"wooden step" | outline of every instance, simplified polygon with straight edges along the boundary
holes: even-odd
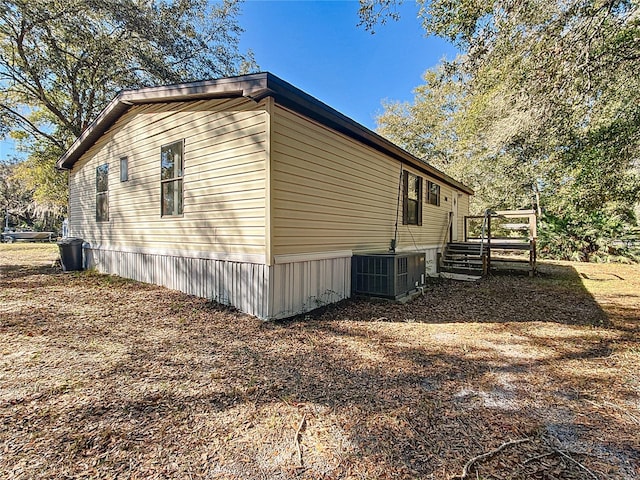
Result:
[[[481,265],[479,266],[475,265],[453,264],[443,264],[440,269],[440,271],[448,272],[463,273],[477,274],[482,275],[483,270]]]
[[[445,252],[445,256],[450,257],[460,257],[477,258],[481,258],[480,252],[471,252],[467,251],[467,252],[447,250]]]
[[[441,268],[442,270],[449,269],[466,269],[477,270],[482,271],[482,264],[478,264],[459,262],[448,262],[443,264]]]
[[[459,242],[452,242],[447,245],[443,253],[442,262],[440,269],[441,275],[448,278],[461,277],[455,279],[471,279],[475,280],[482,277],[483,271],[483,259],[481,255],[481,246],[479,243]]]
[[[468,253],[479,254],[481,250],[480,249],[479,247],[468,247],[452,246],[448,246],[446,249],[447,252]]]
[[[448,249],[449,248],[470,249],[480,249],[482,245],[479,243],[472,243],[454,242],[456,243],[451,243],[447,244]]]
[[[442,278],[446,278],[454,280],[463,281],[478,281],[483,277],[476,275],[463,274],[457,273],[445,272],[441,272],[440,275]]]
[[[478,255],[469,255],[451,254],[447,253],[443,258],[443,260],[456,261],[462,260],[463,261],[479,262],[482,263],[482,257]]]

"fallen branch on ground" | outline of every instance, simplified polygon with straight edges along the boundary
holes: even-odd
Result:
[[[466,463],[461,474],[457,476],[452,477],[451,480],[464,480],[468,478],[470,468],[475,464],[480,461],[491,457],[495,455],[509,446],[527,442],[531,440],[530,438],[525,438],[506,442],[495,449],[472,458]]]
[[[528,463],[550,456],[554,454],[554,452],[546,452],[546,453],[534,456],[534,457],[529,458],[522,462],[523,465],[526,465]]]
[[[303,467],[302,452],[301,446],[300,443],[300,439],[299,439],[301,431],[304,425],[306,418],[306,413],[305,413],[302,418],[299,424],[295,435],[294,440],[296,446],[298,457],[298,462],[300,467]]]
[[[572,457],[565,453],[559,450],[554,448],[554,452],[555,452],[569,460],[574,463],[588,473],[593,479],[598,480],[600,479],[589,469],[581,463],[574,459]]]

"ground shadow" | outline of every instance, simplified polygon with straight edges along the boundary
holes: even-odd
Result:
[[[577,271],[571,267],[554,265],[552,270],[541,268],[538,276],[532,278],[518,271],[500,271],[477,282],[460,282],[444,279],[430,279],[424,293],[405,304],[398,304],[378,299],[360,298],[346,300],[336,305],[326,307],[299,317],[329,320],[345,318],[362,321],[422,322],[427,323],[494,323],[517,322],[551,322],[569,325],[596,326],[611,326],[611,322],[606,313],[584,286]]]
[[[619,346],[601,329],[575,315],[576,309],[593,317],[591,304],[576,285],[553,278],[524,279],[535,299],[513,307],[514,279],[498,277],[476,284],[437,283],[425,296],[403,306],[355,300],[288,321],[266,323],[178,292],[89,273],[67,275],[16,266],[2,281],[2,293],[20,304],[1,323],[6,360],[0,416],[0,442],[7,447],[0,462],[7,473],[19,468],[25,475],[150,477],[291,478],[450,478],[470,458],[514,438],[532,438],[532,445],[507,452],[498,458],[502,465],[482,465],[487,477],[573,479],[586,478],[579,466],[551,450],[552,442],[577,461],[612,479],[631,479],[640,462],[634,421],[604,404],[633,394],[629,364],[614,354]],[[478,324],[491,336],[472,346],[445,336]],[[536,330],[520,329],[536,322],[577,333],[567,338],[547,338]],[[514,344],[520,352],[539,347],[546,355],[535,357],[508,356],[497,347]],[[543,299],[550,303],[545,317],[531,312],[532,306],[543,307]],[[302,469],[297,456],[295,434],[302,446]],[[508,321],[509,312],[526,318]],[[34,458],[55,459],[35,465]],[[29,302],[39,308],[35,319]],[[529,459],[543,454],[545,462]]]

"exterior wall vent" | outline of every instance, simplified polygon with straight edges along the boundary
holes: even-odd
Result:
[[[425,284],[425,253],[408,252],[406,253],[383,253],[355,254],[352,258],[352,295],[364,295],[394,299],[400,299]]]

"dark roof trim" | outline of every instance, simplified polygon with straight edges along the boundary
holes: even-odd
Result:
[[[390,156],[404,163],[409,164],[451,186],[472,195],[474,191],[372,131],[273,74],[266,72],[242,76],[156,87],[150,87],[120,92],[85,130],[58,161],[56,165],[58,169],[70,169],[81,157],[132,105],[204,99],[244,97],[257,101],[272,96],[278,104],[304,115]]]

